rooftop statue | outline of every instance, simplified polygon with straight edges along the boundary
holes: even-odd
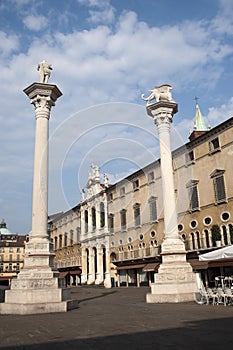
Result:
[[[51,70],[52,70],[51,64],[50,64],[44,60],[42,61],[38,64],[37,70],[39,71],[40,81],[40,83],[48,83],[48,80],[51,74]]]
[[[155,102],[164,101],[170,101],[174,102],[172,95],[170,91],[172,88],[172,86],[167,84],[165,84],[163,85],[155,87],[153,90],[147,90],[152,93],[150,94],[146,99],[144,94],[141,95],[141,98],[146,101],[146,105],[149,105],[149,102],[155,99],[157,101]]]

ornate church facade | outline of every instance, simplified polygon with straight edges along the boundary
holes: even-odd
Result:
[[[49,218],[50,237],[54,245],[56,256],[55,260],[61,275],[67,279],[67,283],[71,285],[84,284],[92,284],[103,285],[108,288],[115,286],[136,286],[149,285],[154,281],[161,259],[160,249],[164,236],[164,219],[162,185],[160,158],[152,163],[114,184],[110,185],[107,178],[104,174],[100,175],[100,169],[93,163],[87,182],[87,186],[82,195],[82,201],[68,211]],[[198,260],[199,254],[233,243],[233,188],[232,184],[233,162],[233,118],[226,121],[211,129],[205,127],[200,110],[197,104],[195,118],[194,129],[189,138],[189,142],[172,152],[173,172],[178,220],[178,229],[180,238],[184,241],[187,253],[187,259],[191,264],[194,271],[201,271],[207,273],[207,267],[200,264]]]

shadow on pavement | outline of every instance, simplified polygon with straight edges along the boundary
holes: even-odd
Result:
[[[232,349],[233,341],[233,335],[232,331],[233,327],[233,318],[225,318],[223,319],[217,319],[191,322],[186,324],[185,327],[170,329],[132,333],[128,334],[122,334],[103,337],[95,337],[83,339],[81,334],[79,339],[73,339],[61,341],[49,341],[45,343],[25,345],[18,345],[7,347],[0,347],[1,350],[47,350],[51,349],[62,350],[71,349],[88,350],[136,350],[145,350],[154,349],[161,350],[165,349],[194,350],[209,349],[213,350],[218,349]],[[70,327],[75,327],[75,324],[71,324]],[[59,328],[57,331],[59,337]]]

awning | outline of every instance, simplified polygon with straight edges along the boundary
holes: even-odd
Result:
[[[202,261],[197,260],[199,259],[191,259],[187,261],[191,264],[191,265],[194,271],[195,270],[206,270],[208,267],[208,262]]]
[[[81,270],[74,270],[69,272],[71,276],[72,275],[81,274]]]
[[[147,272],[152,271],[157,272],[160,265],[160,263],[149,263],[145,265],[143,269],[144,272]]]
[[[227,246],[220,249],[215,250],[201,255],[199,257],[200,262],[201,261],[206,261],[221,260],[232,259],[233,261],[233,245],[229,246]]]
[[[117,270],[124,270],[131,269],[144,268],[145,264],[138,264],[136,265],[131,265],[119,266],[118,265]]]
[[[63,271],[59,273],[59,277],[62,278],[66,277],[69,272],[67,271]]]

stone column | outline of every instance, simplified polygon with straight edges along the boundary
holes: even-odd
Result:
[[[103,250],[100,246],[98,249],[97,247],[97,271],[95,284],[99,284],[103,282],[104,279],[103,274]]]
[[[9,314],[34,314],[39,313],[62,312],[67,311],[75,306],[70,297],[70,290],[66,289],[64,279],[59,278],[59,273],[54,266],[54,259],[55,255],[52,244],[49,239],[47,226],[48,218],[48,144],[50,109],[54,106],[56,101],[62,94],[56,85],[40,83],[34,83],[28,87],[24,91],[30,99],[35,108],[36,122],[34,165],[33,196],[32,201],[32,230],[29,236],[29,241],[25,247],[24,267],[18,275],[16,280],[12,280],[11,289],[6,292],[5,299],[5,303],[0,306],[0,313]]]
[[[104,284],[105,288],[111,288],[111,267],[110,256],[110,252],[108,247],[106,247],[105,255],[106,263],[106,271],[104,277]],[[109,245],[109,242],[108,243]]]
[[[147,99],[147,114],[152,117],[157,127],[160,146],[162,184],[163,196],[164,222],[164,240],[161,247],[162,262],[156,277],[156,282],[151,285],[151,294],[147,294],[147,301],[152,303],[169,302],[180,302],[194,300],[195,284],[195,277],[190,264],[186,260],[186,253],[184,243],[179,237],[174,186],[171,149],[170,144],[170,125],[174,115],[178,110],[176,102],[172,99],[170,90],[172,86],[164,85],[153,90],[156,93]],[[157,102],[152,104],[148,103],[151,99],[151,97],[156,98]]]
[[[86,284],[87,282],[87,254],[86,247],[83,247],[82,250],[82,264],[81,262],[82,267],[81,282],[81,284]]]
[[[91,284],[95,282],[95,259],[94,252],[93,248],[89,248],[89,270],[87,284]]]

